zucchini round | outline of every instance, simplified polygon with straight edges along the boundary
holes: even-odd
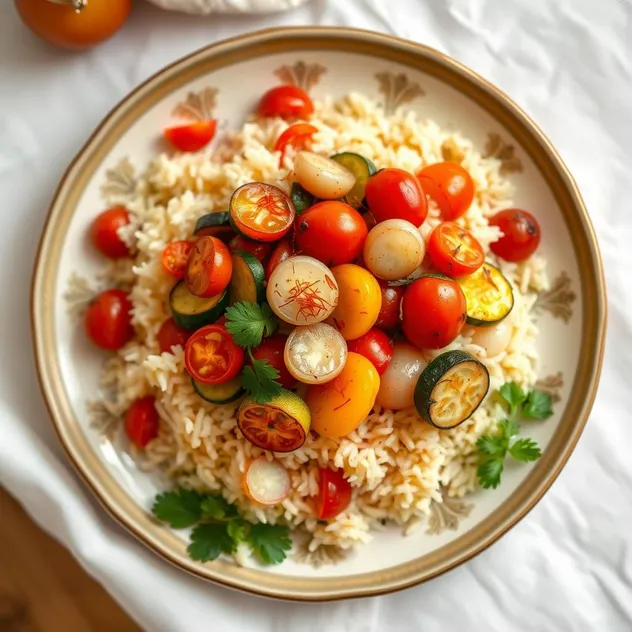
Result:
[[[376,174],[376,168],[373,162],[366,158],[358,154],[350,152],[344,152],[331,156],[332,159],[348,169],[356,177],[356,183],[349,193],[345,196],[347,203],[357,209],[362,208],[365,195],[366,184],[370,176]]]
[[[478,408],[489,390],[490,380],[487,368],[471,354],[457,349],[440,354],[424,369],[419,378],[415,389],[414,402],[418,413],[428,423],[440,429],[451,429],[466,421]]]
[[[290,196],[295,208],[297,214],[299,215],[305,211],[316,202],[313,195],[307,191],[298,183],[294,182],[291,188],[291,192]]]
[[[224,404],[232,402],[242,396],[245,392],[241,384],[240,376],[237,376],[232,379],[222,384],[207,384],[199,382],[192,378],[191,379],[193,387],[197,394],[203,399],[208,402],[216,404]]]
[[[506,317],[513,310],[514,300],[513,291],[511,285],[498,268],[486,262],[475,273],[457,281],[466,297],[467,305],[467,324],[474,326],[486,326],[495,325]]]
[[[203,298],[193,295],[187,288],[185,283],[182,279],[172,289],[169,295],[169,305],[173,318],[177,325],[189,330],[195,330],[205,325],[215,322],[223,313],[228,304],[228,292],[224,290],[223,294],[208,298]]]
[[[229,241],[234,235],[234,231],[230,224],[229,212],[215,212],[201,216],[197,221],[194,229],[194,233],[197,237],[208,236],[213,236],[217,237],[223,241]]]
[[[265,284],[265,271],[263,266],[257,258],[250,253],[242,251],[236,251],[232,253],[232,262],[233,266],[231,279],[228,290],[228,301],[230,306],[242,301],[247,301],[255,303],[259,303],[265,300],[266,295]]]

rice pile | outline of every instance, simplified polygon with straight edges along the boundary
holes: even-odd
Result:
[[[287,521],[310,532],[309,551],[326,544],[346,549],[371,539],[370,531],[389,520],[409,531],[429,513],[431,502],[442,502],[442,492],[458,498],[476,488],[475,442],[480,435],[494,427],[501,414],[490,397],[468,421],[451,431],[440,431],[420,421],[414,409],[395,412],[376,407],[365,422],[343,439],[309,438],[303,447],[287,455],[275,455],[292,474],[292,491],[281,507],[267,508],[253,505],[242,492],[241,475],[247,460],[266,453],[243,439],[235,423],[236,404],[217,406],[205,402],[195,394],[183,366],[183,352],[159,354],[156,336],[163,321],[169,317],[167,298],[174,280],[163,271],[160,254],[169,241],[190,238],[197,218],[204,213],[226,210],[233,190],[250,181],[270,182],[288,191],[287,175],[294,155],[288,150],[283,167],[279,169],[279,154],[270,150],[287,124],[280,120],[247,122],[240,131],[226,138],[212,156],[193,154],[157,157],[149,166],[132,200],[125,203],[134,220],[124,235],[139,251],[133,267],[133,321],[139,335],[106,365],[102,385],[115,395],[107,407],[121,415],[135,399],[153,393],[162,422],[159,435],[138,458],[144,469],[162,468],[175,483],[200,489],[219,490],[247,516],[265,522]],[[414,172],[426,164],[443,160],[442,148],[457,154],[474,180],[477,193],[473,205],[461,221],[485,247],[500,236],[497,229],[489,226],[487,218],[498,210],[512,205],[513,186],[500,175],[498,159],[483,158],[468,139],[441,130],[435,122],[420,120],[414,112],[401,111],[387,118],[374,102],[356,93],[336,102],[326,100],[317,104],[312,122],[321,130],[315,137],[313,151],[327,155],[350,150],[371,159],[378,168],[394,166]],[[525,387],[535,384],[537,355],[535,345],[537,330],[530,314],[536,291],[547,286],[543,261],[536,256],[523,264],[499,263],[502,270],[514,287],[515,306],[510,317],[513,335],[507,350],[489,359],[484,349],[472,343],[469,327],[448,349],[465,349],[485,362],[491,375],[491,392],[512,379]],[[328,524],[317,523],[309,500],[318,493],[318,466],[341,468],[356,491],[350,508]],[[425,238],[439,221],[437,209],[432,207],[421,230]],[[111,281],[129,281],[131,272],[118,266]],[[427,353],[428,360],[447,349]]]

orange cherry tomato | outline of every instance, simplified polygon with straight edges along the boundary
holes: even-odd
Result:
[[[460,164],[452,162],[442,162],[427,166],[417,174],[424,192],[432,198],[438,205],[443,219],[452,220],[462,216],[469,208],[473,200],[475,191],[473,181],[470,175]]]
[[[179,240],[168,244],[164,249],[162,255],[162,264],[165,271],[179,280],[184,278],[187,266],[188,259],[193,249],[193,242],[185,240]]]
[[[419,227],[425,221],[427,214],[427,201],[418,179],[412,174],[400,169],[392,168],[386,168],[379,171],[370,177],[366,184],[365,197],[371,213],[378,223],[388,219],[403,219]]]
[[[489,224],[493,226],[497,226],[503,231],[503,236],[497,241],[490,244],[491,251],[503,260],[514,262],[521,261],[529,257],[538,247],[541,236],[541,230],[537,219],[529,212],[517,209],[507,209],[499,212],[491,218]]]
[[[485,255],[483,248],[476,238],[466,229],[453,222],[443,222],[434,228],[429,238],[428,245],[428,255],[434,267],[443,274],[456,278],[473,274],[484,263]]]
[[[173,318],[168,318],[162,325],[157,334],[157,340],[161,353],[172,353],[172,347],[180,346],[184,349],[186,343],[192,332],[181,327],[176,324]]]
[[[294,249],[290,240],[286,238],[278,243],[273,251],[267,264],[266,273],[268,280],[275,268],[283,261],[290,257],[294,254]]]
[[[131,321],[131,313],[132,305],[129,300],[128,293],[118,289],[112,289],[103,292],[96,296],[87,307],[84,318],[84,324],[87,335],[96,346],[108,350],[118,350],[131,340],[134,334],[134,330]]]
[[[232,259],[227,246],[216,237],[204,236],[197,240],[188,259],[185,275],[185,282],[189,291],[197,296],[209,298],[217,295],[224,291],[230,281],[232,273]]]
[[[159,428],[159,417],[155,407],[155,398],[152,396],[148,396],[134,401],[125,414],[124,423],[127,436],[133,444],[140,448],[145,448],[150,441],[157,437]]]
[[[351,497],[351,486],[345,478],[340,470],[332,470],[323,468],[319,468],[319,490],[318,495],[315,500],[315,512],[318,519],[325,520],[333,518],[346,509],[350,503]]]
[[[297,248],[302,254],[316,258],[329,266],[336,266],[354,261],[360,254],[367,236],[367,226],[361,214],[346,203],[335,201],[322,201],[310,207],[295,220],[295,240]]]
[[[447,346],[459,335],[466,321],[466,299],[460,287],[454,280],[428,276],[415,281],[407,288],[402,301],[402,327],[405,335],[411,343],[421,349],[437,349]]]
[[[281,152],[281,161],[288,146],[298,149],[306,148],[313,134],[317,132],[318,128],[313,125],[306,123],[297,123],[290,126],[280,135],[275,144],[274,150]]]
[[[267,258],[269,256],[272,249],[272,244],[250,240],[237,234],[229,243],[228,245],[231,252],[240,251],[248,252],[256,257],[262,264]]]
[[[220,384],[228,381],[235,377],[241,370],[244,364],[244,350],[236,344],[224,326],[215,323],[201,328],[193,333],[185,345],[184,363],[188,373],[197,381],[208,384]]]
[[[91,0],[77,12],[77,2],[69,0],[65,3],[55,3],[48,0],[15,0],[15,6],[23,22],[37,35],[42,39],[58,46],[74,49],[86,48],[97,44],[111,37],[126,21],[132,6],[132,0]]]
[[[312,114],[314,110],[313,102],[307,93],[296,85],[283,85],[271,89],[264,94],[260,102],[258,109],[258,115],[262,117],[280,117],[286,119],[291,119],[306,118]]]
[[[389,286],[387,282],[378,279],[381,290],[382,299],[380,311],[375,326],[384,329],[390,329],[396,326],[400,323],[400,308],[402,299],[406,288],[403,286]]]
[[[95,248],[107,257],[114,259],[128,257],[130,254],[128,246],[121,239],[118,234],[118,229],[129,224],[130,220],[127,210],[121,206],[108,209],[99,214],[93,221],[90,232],[91,238]]]
[[[217,126],[217,120],[211,118],[210,120],[200,121],[180,126],[169,127],[164,129],[163,133],[165,137],[171,144],[176,149],[183,152],[196,152],[208,145],[215,135]]]
[[[264,339],[259,346],[252,350],[252,356],[258,360],[267,360],[271,366],[279,372],[279,376],[278,381],[283,388],[290,390],[296,386],[297,382],[288,369],[284,360],[284,354],[286,343],[288,337],[281,334],[275,334]]]
[[[381,330],[374,327],[365,334],[354,340],[348,341],[347,345],[349,352],[353,352],[361,355],[368,359],[374,366],[380,376],[384,374],[392,358],[393,352],[393,346],[388,335]]]

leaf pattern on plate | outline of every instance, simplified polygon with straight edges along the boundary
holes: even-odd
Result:
[[[295,545],[295,549],[292,555],[293,559],[298,562],[311,565],[315,568],[319,568],[328,565],[334,565],[340,563],[348,557],[350,550],[333,545],[322,544],[313,551],[309,551],[310,538]]]
[[[212,87],[208,87],[198,92],[189,92],[186,98],[183,102],[179,102],[172,111],[173,116],[194,121],[205,121],[213,118],[213,111],[216,106],[216,98],[218,93],[218,89]]]
[[[137,180],[135,176],[135,169],[128,157],[124,157],[113,167],[106,170],[105,181],[102,185],[100,190],[102,196],[108,204],[123,204],[133,196],[136,192]]]
[[[81,316],[89,303],[98,292],[96,288],[92,286],[88,280],[75,272],[69,277],[67,290],[62,295],[66,303],[68,313],[72,318]]]
[[[274,74],[285,84],[296,85],[307,92],[319,82],[321,76],[326,72],[326,68],[318,64],[307,64],[303,61],[299,61],[292,66],[285,65],[275,69]]]
[[[460,520],[468,517],[474,506],[473,504],[460,499],[449,497],[443,488],[442,491],[442,502],[432,501],[430,507],[430,515],[428,519],[428,527],[426,531],[427,535],[439,535],[443,533],[447,530],[458,530]]]
[[[543,311],[548,311],[556,318],[560,319],[566,323],[570,322],[573,312],[572,305],[576,299],[576,295],[571,289],[571,279],[566,271],[562,271],[553,281],[549,290],[540,292],[534,304],[533,309],[537,314]]]
[[[465,156],[465,150],[458,146],[455,140],[451,138],[449,138],[442,143],[441,148],[442,157],[444,161],[460,163],[464,160]]]
[[[563,387],[564,383],[562,371],[558,371],[556,374],[549,375],[537,380],[536,385],[535,383],[536,388],[545,392],[549,395],[554,403],[559,402],[561,399],[560,391]]]
[[[523,164],[516,154],[514,146],[503,141],[500,134],[491,132],[488,136],[483,155],[484,158],[495,158],[501,162],[500,171],[501,175],[506,175],[510,173],[518,173],[523,171]]]
[[[425,95],[424,91],[418,83],[410,81],[407,75],[403,73],[397,73],[385,71],[375,75],[378,82],[378,89],[380,93],[384,95],[384,106],[385,114],[389,115],[394,113],[397,108],[403,104],[408,103],[416,98]]]
[[[88,416],[90,420],[90,426],[105,440],[112,441],[122,422],[122,417],[114,412],[113,408],[103,399],[98,401],[87,401]]]

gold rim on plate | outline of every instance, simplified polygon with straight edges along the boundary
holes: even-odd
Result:
[[[461,564],[489,546],[530,511],[553,482],[568,459],[582,431],[595,398],[603,357],[606,322],[605,280],[595,235],[576,184],[554,148],[535,124],[508,96],[461,64],[433,49],[386,35],[356,29],[321,27],[293,27],[266,30],[226,40],[198,51],[165,68],[140,85],[109,113],[72,162],[60,183],[51,204],[37,254],[31,288],[31,312],[35,357],[40,385],[57,434],[73,465],[110,515],[151,549],[178,567],[198,577],[260,595],[302,601],[322,601],[388,593],[420,583]],[[289,51],[332,50],[378,57],[420,70],[464,93],[502,124],[531,158],[549,186],[561,210],[572,241],[582,283],[582,347],[568,402],[551,442],[527,478],[505,502],[473,528],[447,544],[419,558],[384,570],[338,577],[295,577],[240,567],[222,559],[203,566],[187,557],[185,542],[166,527],[159,524],[122,489],[95,455],[79,423],[74,419],[55,350],[54,317],[55,278],[64,237],[82,191],[114,143],[139,115],[165,96],[206,73],[241,61]]]

